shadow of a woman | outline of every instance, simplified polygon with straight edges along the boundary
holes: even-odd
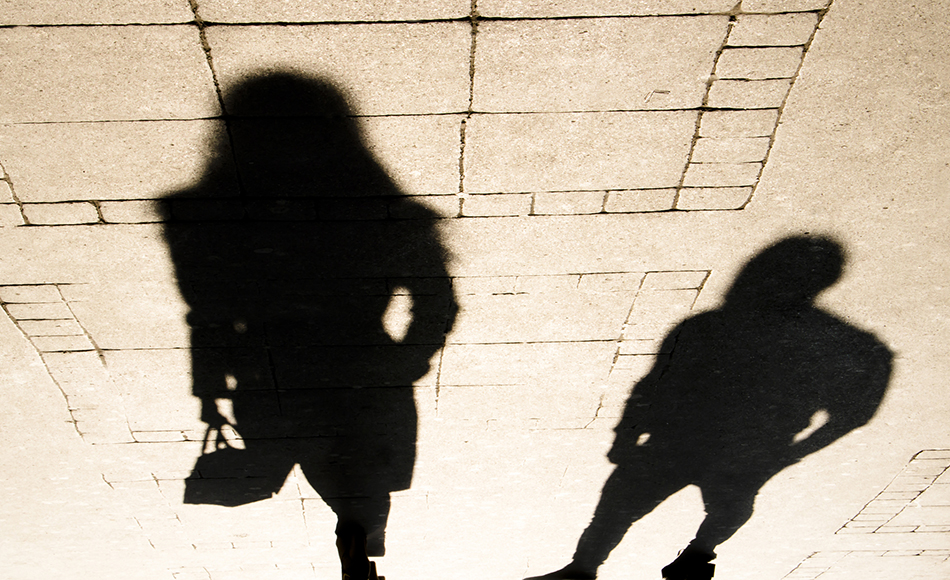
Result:
[[[442,347],[457,310],[446,268],[447,255],[434,227],[436,214],[404,197],[367,149],[345,98],[326,81],[275,71],[248,78],[225,92],[227,131],[222,131],[213,145],[205,175],[195,187],[165,197],[165,234],[182,296],[188,304],[194,395],[202,400],[201,419],[209,425],[207,447],[186,484],[185,502],[235,506],[266,498],[278,491],[295,463],[337,516],[338,545],[344,570],[355,580],[369,576],[367,556],[382,556],[391,492],[409,488],[414,465],[417,419],[412,385],[430,371],[430,360]],[[402,328],[387,328],[383,318],[396,302],[402,305]],[[411,211],[412,219],[384,219],[394,202]],[[222,435],[232,429],[239,435],[229,443]]]
[[[633,524],[686,485],[700,488],[707,514],[691,543],[662,572],[668,580],[696,580],[712,578],[714,549],[729,538],[751,517],[757,491],[775,474],[871,420],[882,400],[890,377],[892,353],[871,334],[854,327],[814,305],[815,296],[838,280],[844,265],[844,249],[830,238],[801,236],[784,239],[760,252],[747,263],[734,282],[722,307],[688,318],[669,333],[660,352],[671,353],[666,361],[661,359],[631,393],[608,458],[617,466],[606,482],[592,520],[579,539],[571,564],[540,579],[590,579]]]

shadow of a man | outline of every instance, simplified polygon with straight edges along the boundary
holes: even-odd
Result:
[[[597,570],[633,524],[683,487],[694,484],[701,490],[706,515],[694,539],[662,573],[668,580],[697,580],[713,577],[715,548],[733,535],[751,516],[757,491],[775,474],[871,420],[882,400],[891,374],[891,351],[871,334],[855,328],[813,304],[816,296],[840,277],[845,262],[842,246],[827,238],[802,236],[784,239],[759,253],[744,266],[719,309],[698,314],[680,323],[665,339],[657,364],[636,386],[615,429],[616,437],[608,458],[617,465],[605,484],[592,520],[579,540],[571,564],[540,579],[595,579]]]
[[[430,359],[441,349],[457,310],[446,268],[447,253],[435,232],[435,213],[404,197],[366,147],[350,108],[338,90],[322,80],[281,72],[253,75],[224,93],[226,130],[217,135],[204,177],[195,187],[165,197],[166,236],[182,297],[188,303],[194,395],[202,399],[201,419],[208,424],[211,451],[199,458],[186,486],[185,502],[235,506],[266,498],[278,491],[295,463],[338,518],[338,544],[345,572],[355,579],[366,579],[366,556],[382,556],[391,492],[409,488],[414,465],[417,421],[412,385],[430,370]],[[402,303],[402,329],[388,330],[383,318],[396,302]],[[413,219],[387,219],[387,212],[396,204]],[[221,434],[232,429],[239,435],[229,444]]]

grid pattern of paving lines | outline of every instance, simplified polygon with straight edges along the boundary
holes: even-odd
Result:
[[[950,449],[923,450],[916,454],[895,479],[854,517],[836,533],[917,533],[950,532]]]
[[[775,137],[784,104],[830,1],[709,2],[581,3],[501,3],[485,0],[448,5],[360,3],[359,11],[342,3],[195,3],[195,13],[183,6],[117,11],[95,3],[89,10],[102,25],[76,27],[68,14],[17,9],[0,21],[18,25],[0,29],[0,72],[31,81],[4,85],[0,109],[0,161],[5,169],[0,187],[0,226],[150,223],[163,219],[151,201],[199,180],[206,161],[205,143],[234,123],[225,90],[257,70],[281,68],[300,74],[326,76],[351,96],[369,147],[405,193],[447,218],[597,214],[743,209],[752,198]],[[340,212],[333,201],[253,199],[235,183],[233,200],[219,200],[197,212],[177,210],[175,219],[407,219],[399,198],[362,199],[360,208]],[[72,53],[89,65],[78,69],[61,52]],[[35,67],[27,54],[43,54],[44,67]],[[129,90],[113,89],[117,73]],[[50,42],[64,50],[43,53]]]
[[[938,580],[945,579],[950,571],[950,550],[860,550],[856,551],[835,551],[817,552],[808,557],[783,579],[788,580],[864,580],[868,578],[899,578],[909,580]]]
[[[132,441],[131,434],[117,394],[94,342],[75,316],[67,298],[80,298],[83,285],[61,284],[35,284],[31,285],[0,285],[0,306],[37,351],[51,377],[62,393],[76,429],[87,443],[119,443]]]
[[[524,433],[572,428],[604,433],[615,421],[638,374],[646,372],[660,350],[664,335],[689,312],[710,272],[698,271],[629,272],[522,276],[471,276],[452,279],[461,307],[457,333],[448,337],[439,378],[416,388],[421,423],[430,427],[469,430],[475,425],[520,416],[502,428]],[[118,505],[128,506],[129,517],[149,545],[172,558],[180,566],[168,571],[176,579],[266,577],[323,577],[336,571],[317,562],[334,562],[322,539],[332,536],[333,516],[296,468],[276,498],[229,511],[215,506],[180,505],[179,499],[204,435],[197,413],[187,389],[187,348],[133,350],[102,350],[109,367],[103,365],[96,350],[40,353],[66,395],[84,438],[93,443],[135,443],[131,445],[100,445],[104,477]],[[562,415],[571,419],[519,409],[527,403],[511,395],[519,391],[529,398],[540,388],[551,397],[551,384],[534,384],[535,379],[552,376],[551,364],[561,365],[566,379],[556,390],[568,397]],[[0,297],[10,306],[46,296],[68,306],[71,300],[95,300],[95,290],[84,285],[60,292],[58,285],[0,287]],[[71,402],[80,395],[97,398],[97,408],[121,410],[121,431],[96,430],[95,415],[82,416]],[[499,349],[491,367],[507,375],[482,383],[477,369],[465,368],[465,350]],[[573,367],[590,363],[586,356],[591,345],[604,355],[594,361],[599,368],[592,372],[578,372]],[[357,287],[398,288],[397,279]],[[424,490],[410,490],[401,502],[417,502]],[[120,392],[121,399],[105,401],[105,393]],[[606,304],[603,309],[590,309],[589,303]],[[322,538],[311,544],[307,537]]]

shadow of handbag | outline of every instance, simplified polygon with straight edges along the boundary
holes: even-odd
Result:
[[[212,450],[207,452],[212,426],[206,432],[201,456],[197,458],[194,468],[185,483],[183,504],[204,504],[231,507],[243,505],[270,498],[279,491],[283,484],[287,474],[279,472],[279,462],[262,450],[238,449],[227,442],[219,428],[214,428],[217,432]]]

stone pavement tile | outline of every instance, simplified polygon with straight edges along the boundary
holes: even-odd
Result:
[[[540,192],[535,194],[532,215],[562,215],[593,214],[603,212],[606,192],[602,191],[581,191],[577,192]]]
[[[128,200],[130,201],[103,201],[99,203],[99,210],[105,223],[126,224],[161,222],[163,218],[156,203],[152,201]]]
[[[472,108],[478,111],[507,112],[533,112],[674,109],[692,108],[701,104],[706,90],[706,78],[712,69],[713,59],[725,36],[728,22],[726,16],[680,18],[550,20],[480,23],[478,31]]]
[[[566,292],[530,293],[511,295],[474,295],[462,297],[458,319],[449,340],[452,344],[595,340],[613,340],[619,337],[622,325],[632,304],[634,294],[620,292],[597,294]]]
[[[757,180],[762,167],[762,163],[691,163],[687,169],[683,187],[727,187],[753,185]]]
[[[902,473],[913,475],[930,475],[935,476],[944,473],[948,468],[949,461],[943,458],[931,458],[921,457],[918,455],[909,463]]]
[[[925,551],[919,554],[900,552],[867,550],[850,552],[830,563],[812,566],[808,565],[810,560],[803,562],[799,569],[786,577],[790,580],[812,580],[816,578],[832,580],[862,580],[868,578],[895,578],[919,580],[941,580],[950,572],[950,561],[939,555],[928,555]]]
[[[803,52],[801,48],[795,47],[769,47],[767,48],[727,48],[722,51],[716,65],[716,77],[723,79],[742,79],[757,80],[787,78],[792,78],[797,72],[802,60]]]
[[[634,339],[630,340],[625,340],[620,343],[620,347],[618,351],[618,355],[650,355],[657,354],[660,350],[662,344],[662,340],[652,339]]]
[[[942,449],[938,450],[934,449],[932,450],[928,450],[922,451],[915,456],[915,459],[920,460],[948,460],[950,463],[950,450]]]
[[[36,0],[29,2],[3,2],[3,14],[0,18],[0,25],[89,24],[136,24],[181,23],[193,20],[193,14],[187,0],[156,0],[148,2],[116,2],[112,0],[94,0],[78,4],[51,0]]]
[[[792,13],[788,14],[762,15],[741,14],[736,17],[736,21],[729,35],[727,46],[787,46],[804,45],[811,37],[818,23],[818,16],[814,13]]]
[[[691,159],[691,163],[738,163],[763,161],[769,148],[771,139],[767,137],[733,138],[701,138],[696,141]]]
[[[18,320],[41,320],[64,319],[73,319],[73,316],[66,304],[62,302],[54,303],[26,303],[8,304],[6,307],[8,313],[14,318]]]
[[[741,209],[750,200],[752,193],[752,187],[695,187],[681,189],[676,208],[682,210],[728,210]]]
[[[390,200],[389,209],[389,217],[397,219],[429,218],[433,213],[440,217],[449,218],[458,217],[460,213],[461,199],[455,195],[423,195],[419,196],[407,196]]]
[[[234,0],[202,0],[199,5],[199,14],[204,21],[235,23],[383,21],[407,21],[463,18],[469,14],[471,5],[469,0],[397,0],[363,0],[357,3],[344,0],[330,0],[319,2],[303,0],[263,0],[252,2],[242,2]]]
[[[616,272],[614,273],[593,273],[581,275],[578,285],[578,290],[585,292],[595,293],[636,292],[640,287],[645,274],[640,272]]]
[[[651,272],[646,275],[642,285],[642,290],[667,290],[700,289],[710,273],[704,270],[698,270],[696,271],[669,271]]]
[[[467,122],[464,191],[480,193],[653,188],[674,187],[679,181],[695,126],[695,113],[686,111],[679,112],[626,112],[550,114],[478,115]]]
[[[760,12],[764,13],[797,12],[821,10],[826,8],[831,4],[831,0],[744,0],[742,7],[743,12],[756,13]]]
[[[699,136],[704,137],[718,138],[755,137],[770,136],[774,132],[778,116],[778,109],[764,109],[761,110],[706,111],[702,115]]]
[[[18,82],[0,85],[0,122],[37,122],[192,118],[218,115],[219,110],[210,71],[199,41],[197,29],[191,26],[134,26],[130,27],[65,27],[43,28],[16,27],[0,29],[0,75]]]
[[[56,285],[48,284],[40,284],[38,285],[26,285],[0,286],[0,301],[7,303],[60,303],[63,299]]]
[[[468,107],[470,38],[469,24],[460,22],[401,24],[316,25],[307,27],[255,26],[210,27],[207,36],[218,77],[225,90],[225,107],[229,106],[227,88],[260,72],[278,69],[309,76],[317,76],[332,83],[346,94],[355,113],[367,115],[444,113],[465,111]]]
[[[32,337],[67,336],[84,335],[84,331],[75,320],[25,320],[19,323],[19,327],[23,332]]]
[[[672,209],[676,193],[676,189],[654,189],[652,190],[624,190],[608,192],[604,208],[607,213],[633,213],[642,212],[665,211]]]
[[[0,204],[0,227],[12,227],[19,226],[24,224],[22,214],[18,205],[14,204]]]
[[[32,225],[67,225],[90,224],[99,222],[99,216],[96,206],[91,203],[68,202],[64,203],[30,203],[22,205],[22,209],[25,219]]]
[[[901,474],[897,477],[885,488],[889,491],[901,492],[904,491],[912,491],[921,492],[934,482],[934,478],[925,476],[909,476]]]
[[[780,107],[788,93],[790,85],[790,80],[759,80],[755,81],[735,80],[718,80],[713,82],[708,94],[707,105],[714,108],[762,109]]]
[[[223,121],[190,121],[87,123],[11,125],[0,126],[0,155],[22,202],[52,202],[81,200],[152,199],[195,184],[201,177],[213,154],[225,156],[214,161],[227,167],[231,165],[228,152],[212,151],[210,143],[227,143]],[[220,185],[221,189],[237,190],[237,179]]]
[[[575,292],[579,290],[579,286],[581,275],[572,274],[568,275],[536,275],[518,276],[516,282],[514,292],[517,293],[541,294],[554,293],[561,295],[565,293]]]
[[[31,341],[39,352],[90,351],[95,350],[94,346],[84,334],[77,336],[47,336],[31,337]]]
[[[564,377],[579,388],[601,381],[606,377],[616,349],[615,342],[574,343],[483,344],[447,345],[444,350],[442,368],[439,383],[444,386],[487,385],[503,386],[547,383],[551,377]]]
[[[488,17],[544,17],[589,16],[656,15],[700,14],[709,13],[725,13],[732,9],[735,4],[730,0],[639,0],[632,2],[625,0],[571,0],[552,3],[542,0],[480,0],[477,7],[480,15]]]
[[[920,506],[911,506],[906,508],[888,522],[885,528],[889,528],[907,526],[950,526],[950,505],[943,504],[937,505],[925,505],[921,504]]]
[[[531,194],[520,194],[510,193],[508,194],[490,194],[470,195],[462,198],[461,209],[461,216],[470,217],[495,217],[528,215],[531,211],[532,199]]]

